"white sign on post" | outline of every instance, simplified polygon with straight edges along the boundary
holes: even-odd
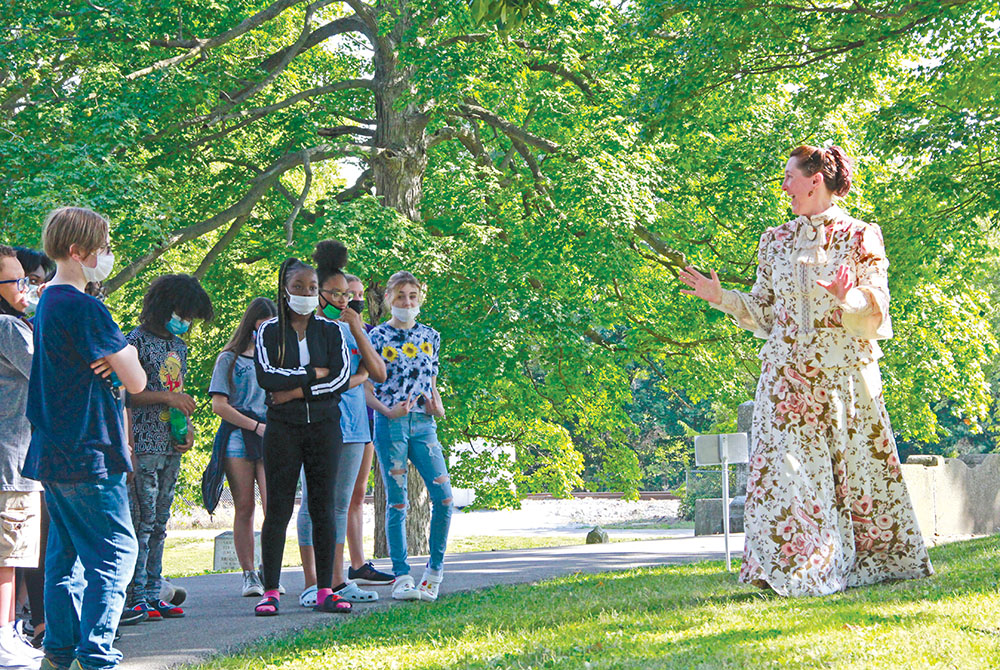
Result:
[[[698,466],[722,464],[722,492],[723,524],[727,571],[731,571],[731,561],[729,545],[729,532],[730,528],[728,467],[729,463],[745,463],[749,462],[748,443],[747,433],[735,433],[731,434],[705,435],[695,437],[695,461]]]

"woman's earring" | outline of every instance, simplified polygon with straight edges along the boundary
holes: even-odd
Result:
[[[809,197],[813,196],[814,192],[814,190],[810,190],[807,195]]]

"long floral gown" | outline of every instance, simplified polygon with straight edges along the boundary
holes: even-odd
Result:
[[[740,581],[771,587],[780,596],[821,595],[885,580],[922,577],[934,573],[903,479],[881,388],[878,340],[891,337],[886,257],[880,228],[852,218],[835,206],[820,215],[799,218],[764,232],[759,243],[757,279],[750,293],[726,290],[720,308],[734,317],[738,324],[766,341],[761,350],[762,372],[756,391],[750,468],[745,513],[746,539]],[[843,263],[855,285],[842,304],[816,281],[830,281]]]

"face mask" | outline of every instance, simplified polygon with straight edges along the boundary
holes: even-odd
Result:
[[[361,300],[353,300],[348,302],[348,307],[359,314],[359,315],[363,313],[364,307],[364,302]]]
[[[401,322],[406,323],[416,322],[415,321],[420,312],[420,307],[402,308],[393,306],[391,309],[392,316]]]
[[[115,257],[113,253],[97,254],[97,263],[95,267],[91,268],[81,263],[83,274],[87,282],[101,282],[109,276],[113,270]]]
[[[331,304],[327,304],[322,310],[322,312],[328,319],[335,320],[339,318],[342,312],[342,311]]]
[[[305,316],[314,312],[318,306],[319,300],[319,296],[302,296],[287,294],[287,302],[290,308],[295,312],[301,315]]]
[[[190,329],[191,321],[182,319],[175,313],[173,313],[170,320],[166,324],[166,328],[172,335],[181,335],[185,333]]]
[[[35,312],[40,298],[38,294],[39,288],[37,285],[31,285],[26,293],[27,307],[25,311],[25,315],[32,316]]]

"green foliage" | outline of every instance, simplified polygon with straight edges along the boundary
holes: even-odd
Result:
[[[458,459],[448,467],[453,487],[475,489],[475,497],[472,504],[465,509],[520,509],[521,505],[512,478],[516,468],[515,462],[505,453],[495,453],[485,450],[479,453],[464,451],[453,456]]]
[[[125,329],[134,326],[143,289],[159,272],[202,270],[219,317],[192,334],[188,390],[198,399],[198,440],[180,490],[191,492],[215,428],[205,391],[213,362],[252,296],[275,294],[274,271],[287,253],[307,258],[316,241],[332,235],[352,248],[351,269],[377,290],[396,269],[411,269],[429,284],[423,319],[443,333],[441,383],[449,416],[439,426],[444,444],[475,439],[515,446],[518,491],[550,490],[561,495],[582,486],[654,487],[677,485],[683,470],[682,424],[699,433],[753,394],[760,343],[709,306],[679,294],[675,274],[684,263],[719,269],[728,287],[745,288],[752,281],[759,233],[790,218],[780,187],[781,166],[796,143],[838,142],[857,158],[856,186],[844,204],[851,213],[882,226],[887,242],[895,338],[885,343],[883,369],[890,416],[903,441],[945,443],[964,429],[993,434],[997,343],[997,214],[1000,195],[997,1],[885,2],[875,9],[855,3],[592,2],[588,0],[480,0],[452,5],[416,0],[371,5],[372,30],[351,30],[288,52],[304,35],[307,2],[295,2],[240,34],[202,47],[271,5],[267,0],[63,2],[20,0],[0,8],[0,24],[9,27],[0,48],[0,240],[38,246],[40,222],[49,208],[70,202],[94,207],[111,216],[119,271],[109,303]],[[341,2],[315,12],[308,30],[326,28],[351,15]],[[375,185],[346,183],[345,160],[372,169]],[[285,225],[308,179],[310,185],[287,242]]]
[[[627,500],[639,500],[638,492],[642,477],[642,472],[638,458],[634,451],[622,445],[610,445],[605,448],[604,456],[600,470],[597,475],[596,480],[603,490],[624,492],[623,498]]]

